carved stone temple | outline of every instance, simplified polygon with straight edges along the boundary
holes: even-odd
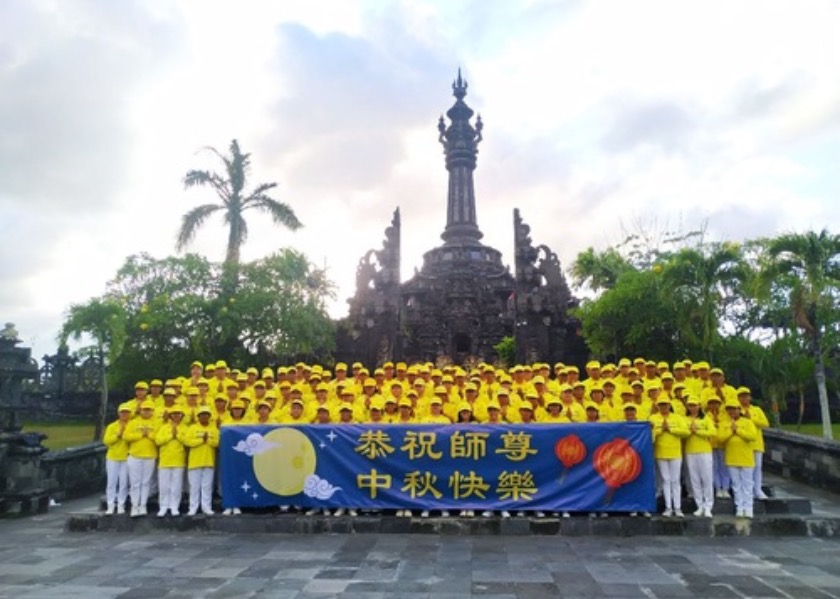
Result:
[[[474,174],[483,125],[480,115],[472,123],[473,111],[464,101],[469,86],[459,73],[452,86],[455,103],[446,113],[449,124],[441,117],[438,124],[439,141],[443,146],[448,177],[446,225],[441,236],[443,244],[424,253],[422,267],[407,282],[401,282],[400,235],[401,224],[399,208],[395,212],[380,249],[367,251],[358,264],[355,296],[349,300],[349,316],[338,324],[337,359],[376,365],[388,360],[433,361],[446,357],[459,364],[472,357],[491,362],[497,357],[493,346],[507,336],[515,337],[518,361],[581,362],[587,352],[578,331],[578,324],[566,314],[569,307],[575,306],[556,254],[544,245],[534,246],[529,234],[531,228],[522,221],[518,209],[513,211],[515,273],[503,263],[501,251],[481,243],[482,233],[478,225]]]

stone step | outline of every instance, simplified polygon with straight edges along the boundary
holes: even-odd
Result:
[[[485,518],[481,517],[471,518],[399,518],[391,516],[306,516],[295,514],[245,514],[237,516],[205,515],[157,518],[153,515],[137,518],[126,516],[109,516],[93,513],[79,513],[68,516],[65,529],[70,532],[118,532],[141,534],[155,531],[248,534],[281,533],[290,534],[405,534],[484,535],[543,535],[616,537],[623,536],[699,536],[703,537],[734,536],[808,536],[829,537],[840,536],[840,518],[793,515],[762,515],[750,520],[726,515],[717,515],[713,518],[698,518],[691,516],[681,518],[612,516],[604,518],[577,516],[569,518]]]

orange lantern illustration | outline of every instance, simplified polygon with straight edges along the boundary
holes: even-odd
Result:
[[[642,466],[640,456],[627,440],[622,438],[618,438],[598,446],[594,454],[593,461],[595,469],[604,480],[608,489],[603,502],[605,506],[610,503],[615,492],[618,488],[633,481],[639,476]]]
[[[559,484],[563,484],[568,470],[574,466],[583,462],[587,454],[587,450],[585,445],[577,435],[569,435],[555,442],[555,454],[558,459],[563,465],[564,469],[559,480]]]

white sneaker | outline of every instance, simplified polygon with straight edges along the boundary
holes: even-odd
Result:
[[[642,516],[648,518],[651,517],[651,513],[646,511],[647,512],[643,512]]]
[[[742,509],[736,509],[736,512],[735,516],[741,518],[739,517],[744,517],[745,513],[746,512]]]
[[[231,508],[225,508],[227,509],[223,510],[222,515],[227,516],[229,516],[233,513]]]
[[[504,510],[502,511],[501,512],[501,517],[506,519],[511,517],[510,511]]]
[[[748,519],[752,519],[754,516],[753,510],[752,508],[748,508],[744,510],[744,517]]]
[[[289,511],[290,507],[289,505],[281,505],[280,507],[280,511],[283,513],[285,513]]]
[[[325,516],[330,516],[331,514],[329,510],[330,509],[324,508],[322,510],[322,514]]]
[[[638,513],[639,512],[632,512],[628,514],[630,515],[629,516],[634,518],[637,517]]]
[[[541,511],[537,511],[533,514],[537,518],[543,518],[545,517],[545,513]]]
[[[358,515],[358,513],[356,509],[349,509],[348,514],[349,512],[349,516],[353,517],[357,517]]]
[[[164,508],[161,508],[157,513],[157,517],[159,518],[163,518],[166,514],[168,510]]]
[[[210,516],[215,514],[215,512],[211,509],[202,509],[202,513],[205,515]]]
[[[673,516],[673,512],[671,509],[667,509],[662,512],[662,516],[668,518],[669,518]]]
[[[306,516],[313,516],[317,514],[318,510],[317,508],[314,508],[307,510],[305,513]],[[398,516],[400,515],[398,511]]]
[[[130,512],[130,517],[133,518],[138,517],[141,515],[140,511],[137,507],[132,505]]]
[[[682,518],[684,517],[684,513],[679,509],[678,509],[674,511],[674,516],[678,518]]]
[[[704,514],[704,508],[701,507],[699,508],[693,512],[693,516],[698,517],[702,517]]]
[[[570,513],[567,511],[565,511],[560,515],[564,518],[570,518]]]
[[[108,504],[107,509],[106,507],[105,515],[113,515],[115,511],[115,505],[113,504]]]
[[[459,517],[466,517],[468,512],[466,511],[468,510],[461,510],[459,514]]]
[[[429,516],[429,510],[423,510],[420,515],[421,518],[428,518]]]
[[[197,514],[197,510],[189,510],[187,514],[187,516],[189,516],[191,517],[196,515]]]
[[[125,506],[123,505],[118,505],[117,508],[117,514],[120,515],[125,514]]]
[[[404,517],[409,518],[413,517],[412,511],[410,510],[404,510]]]
[[[181,515],[180,514],[179,510],[171,510],[171,514],[173,517],[177,517]]]
[[[474,517],[475,515],[475,514],[474,510],[467,510],[467,517]]]
[[[758,490],[755,494],[755,498],[761,500],[765,500],[770,498],[762,491],[764,490]]]
[[[139,515],[144,516],[146,516],[148,512],[147,511],[147,507],[145,506],[139,506],[138,509]]]
[[[527,514],[523,511],[520,511],[516,513],[517,517],[525,517],[526,515]]]
[[[602,518],[606,518],[609,517],[609,514],[606,512],[602,512],[598,515]]]
[[[441,513],[441,517],[446,518],[447,518],[450,516],[450,512],[447,510],[442,510]]]
[[[704,511],[703,515],[708,518],[712,518],[713,516],[711,509],[712,508],[705,508]]]
[[[241,515],[242,512],[241,511],[239,508],[233,508],[233,514],[236,515]]]
[[[334,517],[338,517],[343,516],[345,512],[344,508],[337,508],[333,514]]]
[[[494,512],[487,510],[481,513],[482,517],[486,518],[490,518],[493,517],[493,513]]]

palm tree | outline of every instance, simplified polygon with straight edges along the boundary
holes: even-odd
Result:
[[[108,397],[108,386],[107,375],[108,365],[113,363],[119,356],[123,348],[126,335],[126,315],[122,305],[112,300],[95,298],[84,304],[72,305],[66,320],[59,335],[59,343],[64,346],[69,336],[77,341],[84,335],[90,336],[95,344],[93,349],[100,366],[101,386],[101,397],[98,416],[96,421],[93,440],[98,441],[101,437],[107,415]]]
[[[726,243],[713,245],[709,250],[690,248],[681,249],[667,264],[664,273],[666,279],[673,287],[679,303],[690,308],[685,315],[691,321],[683,328],[687,331],[694,331],[699,345],[702,349],[707,359],[712,359],[712,351],[719,337],[719,325],[729,300],[733,295],[733,288],[747,276],[739,247],[733,244]]]
[[[802,234],[785,234],[770,240],[767,247],[770,262],[762,272],[763,290],[766,295],[775,284],[789,293],[789,303],[795,325],[804,331],[810,341],[814,362],[814,374],[818,390],[823,426],[823,436],[827,439],[833,439],[825,376],[824,353],[822,345],[823,333],[822,315],[833,307],[834,297],[840,286],[840,236],[830,234],[826,229],[818,233],[812,231]]]
[[[250,168],[250,153],[242,153],[235,138],[230,145],[228,157],[211,147],[204,148],[217,156],[224,166],[223,173],[205,170],[189,170],[184,177],[184,187],[210,186],[218,197],[221,203],[203,204],[192,209],[183,216],[182,223],[177,239],[177,248],[180,252],[189,244],[209,216],[221,210],[228,227],[228,241],[224,267],[226,283],[223,287],[223,294],[233,295],[237,285],[241,246],[247,240],[248,230],[244,215],[247,210],[255,209],[269,214],[274,222],[295,231],[302,226],[291,207],[270,197],[268,192],[278,186],[276,182],[258,184],[251,192],[244,191]]]

